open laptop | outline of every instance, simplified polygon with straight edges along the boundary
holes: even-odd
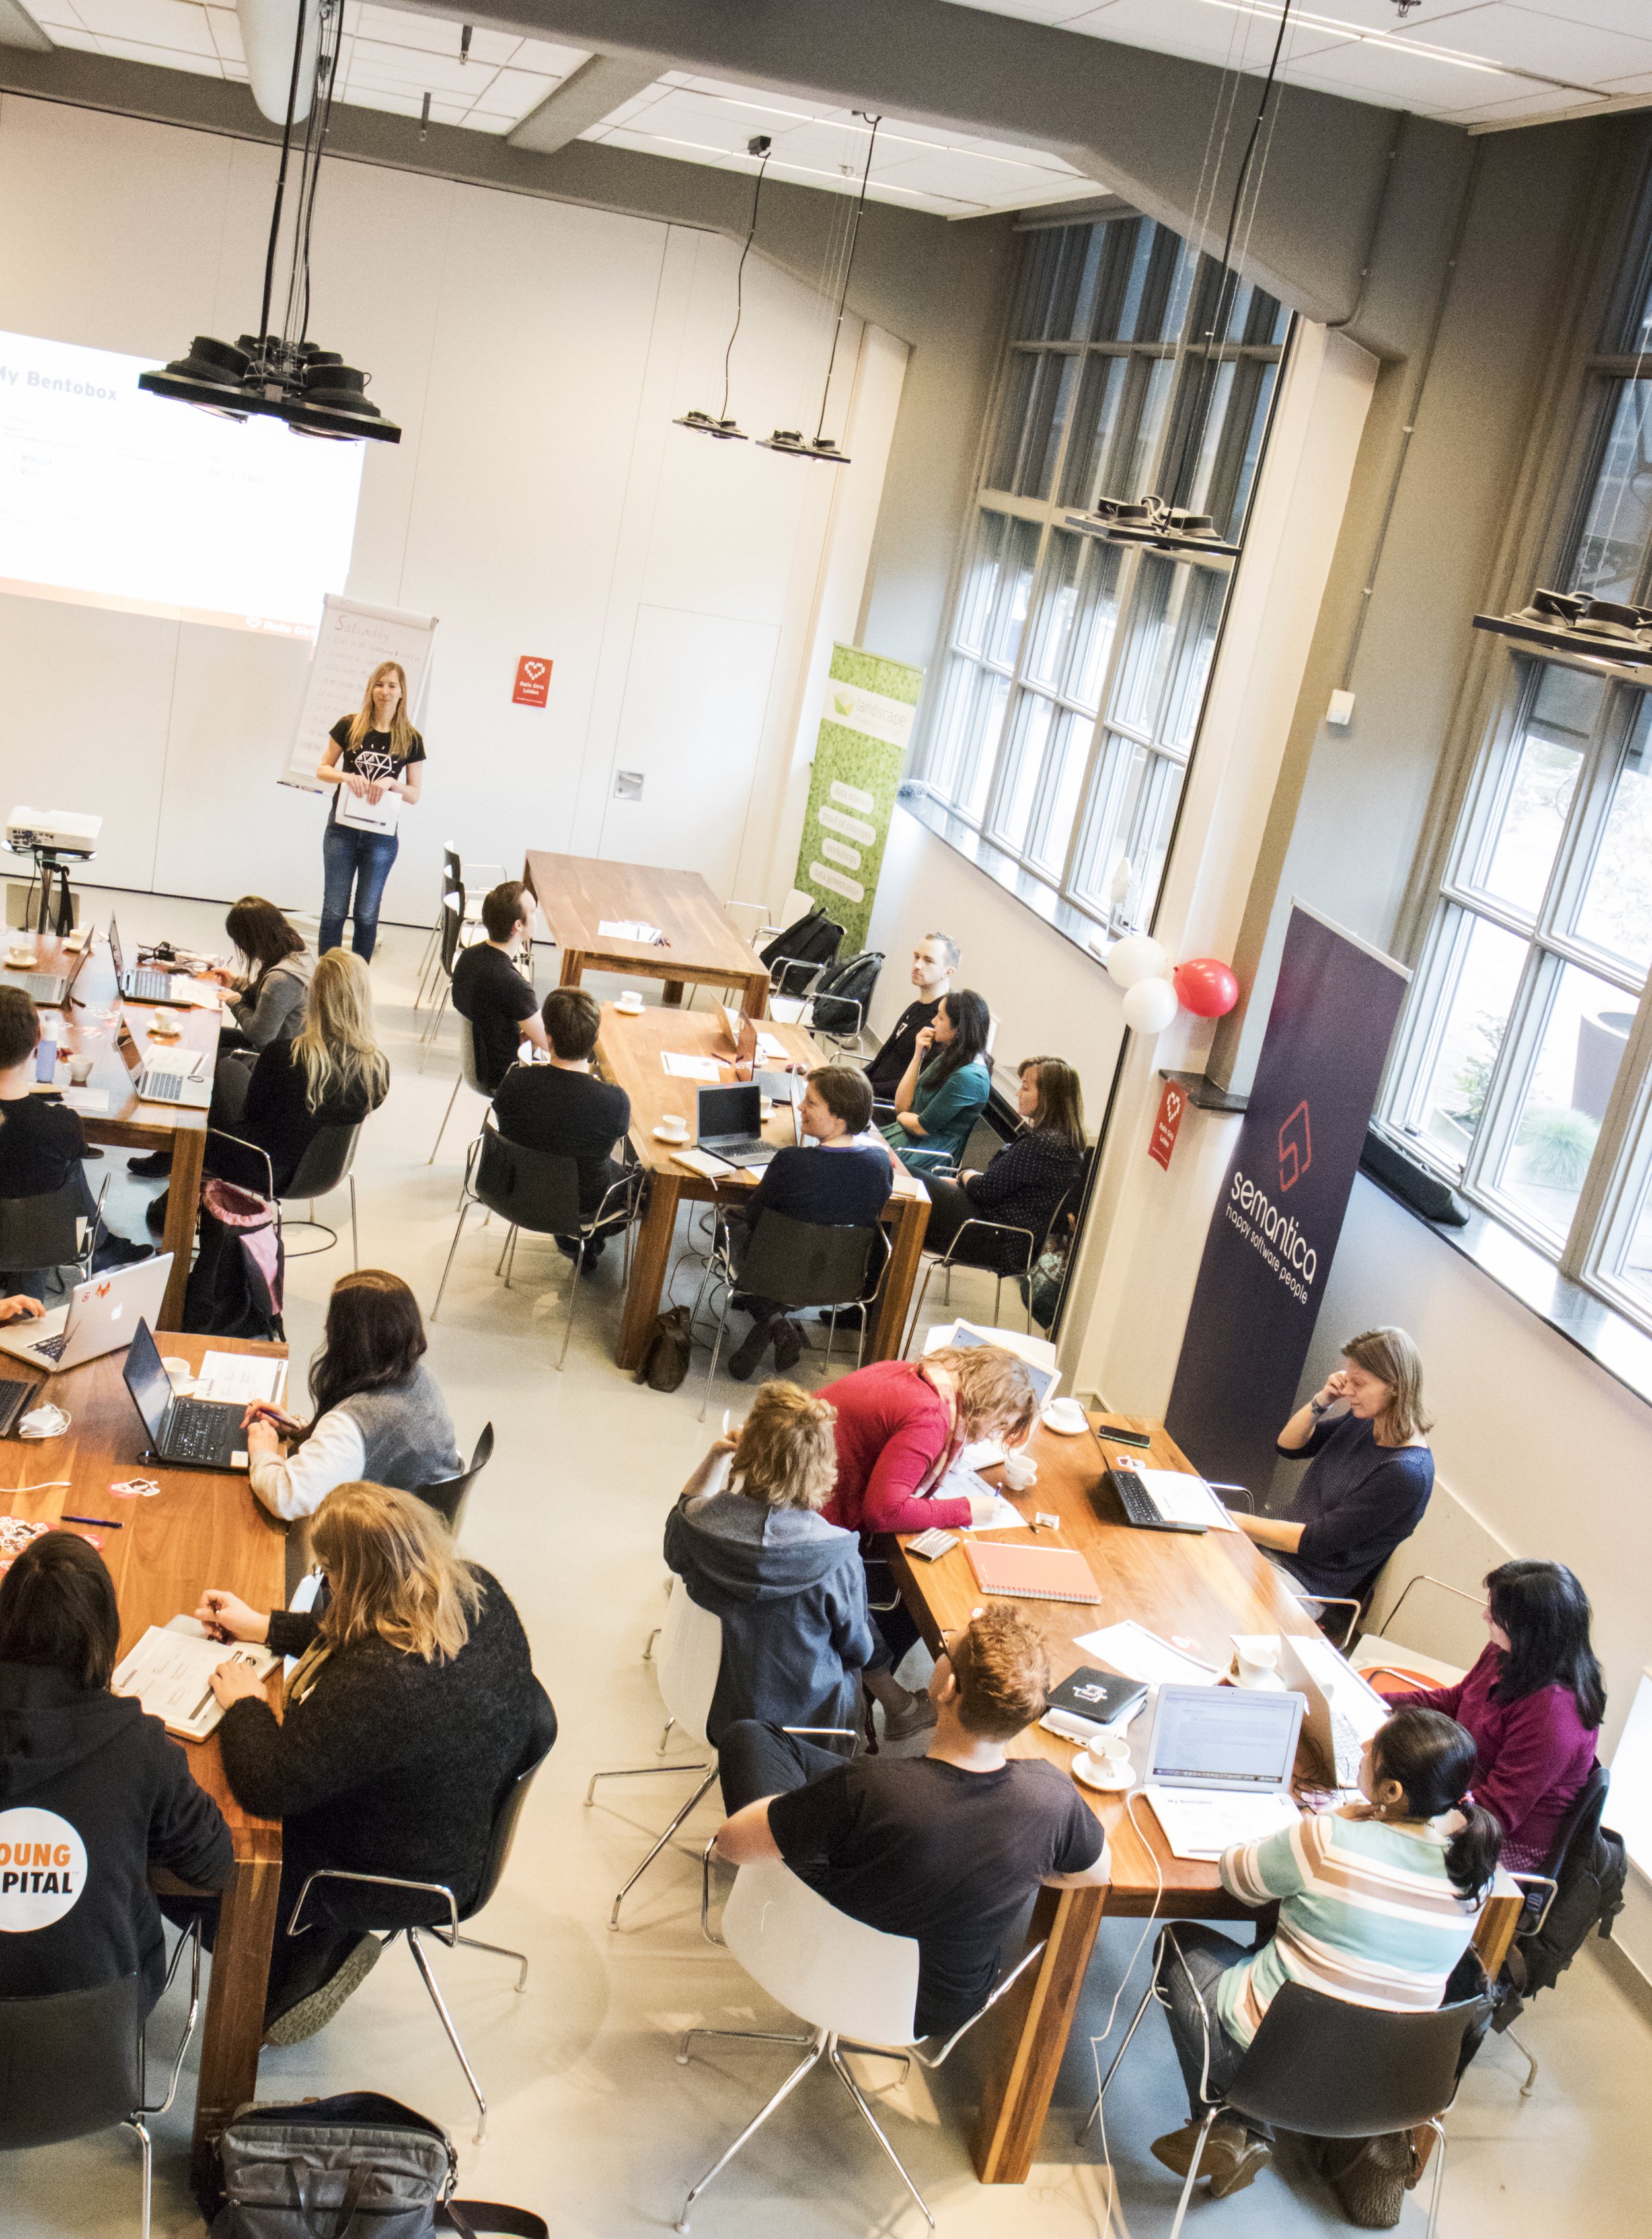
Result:
[[[737,1083],[731,1086],[699,1088],[697,1094],[697,1144],[700,1148],[737,1167],[766,1164],[773,1157],[775,1146],[765,1139],[761,1132],[761,1091],[755,1083]]]
[[[165,1049],[152,1045],[142,1062],[134,1085],[138,1100],[206,1109],[210,1104],[214,1083],[215,1058],[211,1053],[182,1047]]]
[[[128,1000],[163,1004],[174,1000],[174,974],[151,967],[126,968],[116,920],[111,914],[109,933],[111,960],[120,993]]]
[[[176,1396],[146,1320],[140,1318],[131,1338],[123,1368],[123,1378],[146,1429],[153,1458],[161,1462],[221,1472],[247,1467],[242,1418],[246,1410],[238,1403],[210,1402]]]
[[[63,1372],[128,1344],[140,1319],[157,1322],[173,1259],[169,1252],[96,1275],[74,1287],[68,1302],[39,1319],[14,1324],[0,1332],[0,1349],[50,1372]]]
[[[1306,1701],[1303,1727],[1337,1790],[1356,1789],[1363,1744],[1390,1716],[1390,1706],[1322,1635],[1299,1637],[1283,1633],[1279,1670],[1286,1685],[1298,1689]]]
[[[76,954],[72,968],[66,973],[20,970],[0,970],[0,984],[19,988],[40,1007],[60,1007],[66,1003],[70,992],[85,961],[89,943]]]
[[[1167,1684],[1159,1687],[1142,1787],[1176,1857],[1211,1860],[1236,1844],[1252,1843],[1291,1823],[1299,1816],[1290,1793],[1297,1739],[1305,1705],[1302,1696],[1291,1692]]]

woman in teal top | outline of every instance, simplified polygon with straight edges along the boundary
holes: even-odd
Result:
[[[941,1002],[933,1023],[918,1033],[914,1054],[895,1093],[896,1120],[881,1129],[886,1139],[917,1174],[959,1159],[990,1094],[991,1080],[985,1051],[991,1022],[987,1002],[978,992],[965,989],[949,992]]]

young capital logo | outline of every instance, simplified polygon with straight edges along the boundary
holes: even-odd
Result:
[[[76,1828],[56,1813],[30,1806],[0,1812],[0,1933],[31,1931],[50,1925],[73,1910],[84,1886],[87,1869],[84,1846]]]
[[[1278,1133],[1279,1186],[1282,1193],[1289,1192],[1309,1169],[1312,1161],[1309,1106],[1304,1099],[1282,1125]]]

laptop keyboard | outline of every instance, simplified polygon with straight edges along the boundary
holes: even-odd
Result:
[[[65,982],[60,975],[34,973],[9,976],[8,983],[17,987],[32,1000],[50,1007],[56,1005],[63,990]]]
[[[236,1411],[217,1403],[175,1399],[167,1427],[166,1444],[169,1458],[207,1462],[227,1461],[236,1450],[240,1429],[233,1418]]]
[[[1139,1526],[1157,1526],[1163,1521],[1160,1512],[1145,1487],[1141,1485],[1131,1470],[1123,1469],[1108,1472],[1109,1481],[1124,1508],[1128,1522]]]
[[[145,968],[133,970],[127,975],[126,992],[129,1000],[164,1003],[169,1000],[172,993],[172,974]]]
[[[59,1359],[68,1341],[69,1332],[66,1328],[52,1335],[45,1337],[31,1345],[30,1350],[39,1358],[54,1361]]]
[[[0,1436],[9,1434],[29,1399],[41,1388],[34,1380],[0,1379]]]
[[[151,1063],[145,1069],[140,1080],[138,1092],[141,1100],[174,1102],[182,1101],[185,1083],[194,1078],[181,1072],[160,1070]]]
[[[1330,1711],[1330,1727],[1336,1761],[1335,1768],[1337,1784],[1340,1789],[1357,1788],[1363,1746],[1363,1740],[1357,1729],[1346,1716],[1332,1708]]]

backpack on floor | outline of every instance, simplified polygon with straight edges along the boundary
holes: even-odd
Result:
[[[691,1313],[687,1306],[671,1306],[658,1316],[647,1340],[634,1380],[661,1392],[678,1391],[688,1374],[692,1356]]]
[[[269,1341],[283,1341],[284,1252],[275,1207],[260,1196],[216,1178],[204,1184],[198,1221],[199,1249],[188,1279],[181,1326],[187,1332]]]
[[[219,2142],[223,2204],[210,2228],[210,2239],[426,2239],[437,2232],[515,2234],[519,2239],[547,2239],[547,2225],[537,2214],[502,2204],[450,2198],[458,2163],[453,2145],[441,2128],[400,2103],[375,2092],[352,2092],[290,2104],[249,2103],[238,2108]]]

